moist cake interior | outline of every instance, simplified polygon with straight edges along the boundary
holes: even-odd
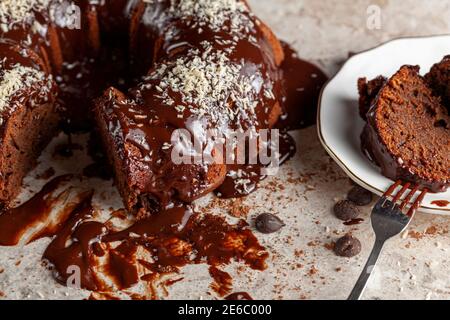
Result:
[[[358,83],[360,94],[360,108],[367,122],[362,135],[362,144],[364,152],[376,163],[380,166],[384,175],[394,180],[400,180],[416,184],[433,192],[442,192],[447,188],[450,182],[450,118],[448,114],[448,103],[445,89],[448,84],[448,79],[444,76],[448,70],[448,56],[442,62],[434,66],[428,75],[424,77],[419,74],[420,69],[416,66],[404,66],[388,80],[381,76],[369,82],[365,79],[360,79]]]

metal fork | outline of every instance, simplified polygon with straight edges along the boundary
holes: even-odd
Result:
[[[359,300],[366,287],[367,283],[376,264],[386,241],[404,231],[408,226],[417,210],[420,206],[428,190],[425,188],[410,207],[406,214],[402,212],[409,204],[419,189],[417,185],[413,187],[406,197],[402,199],[403,194],[410,188],[411,184],[409,183],[402,185],[402,181],[398,181],[391,186],[376,204],[372,212],[371,219],[372,227],[376,235],[374,247],[362,272],[355,286],[348,299],[349,300]],[[393,192],[399,187],[402,187],[394,197]],[[392,200],[388,199],[392,196]]]

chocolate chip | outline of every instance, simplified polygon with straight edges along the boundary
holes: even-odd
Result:
[[[347,200],[342,200],[337,203],[334,207],[334,213],[337,218],[344,221],[349,221],[355,219],[360,215],[360,211],[358,207],[352,202]]]
[[[373,198],[373,194],[369,191],[359,186],[355,186],[350,190],[348,194],[347,199],[359,206],[364,206],[368,205],[372,202]]]
[[[255,226],[258,231],[262,233],[267,234],[273,233],[278,231],[283,227],[285,226],[284,222],[280,219],[274,215],[269,213],[264,213],[260,215],[255,219]]]
[[[356,238],[348,234],[347,234],[336,242],[334,249],[335,254],[342,257],[349,257],[347,258],[353,257],[357,255],[361,252],[361,242]]]

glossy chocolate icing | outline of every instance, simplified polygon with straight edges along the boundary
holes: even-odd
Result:
[[[0,39],[0,50],[2,57],[0,64],[0,79],[3,80],[8,73],[13,73],[22,70],[21,83],[18,88],[16,88],[14,92],[10,92],[11,96],[1,96],[2,99],[8,100],[8,105],[0,109],[0,144],[4,139],[4,132],[9,118],[19,107],[24,106],[31,108],[47,103],[54,103],[57,93],[57,87],[51,76],[47,74],[47,70],[44,61],[31,50],[21,46],[7,39]],[[33,77],[35,78],[33,81],[29,80]]]

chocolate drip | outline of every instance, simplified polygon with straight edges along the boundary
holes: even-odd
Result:
[[[53,204],[59,199],[61,195],[55,198],[54,193],[63,183],[69,181],[72,176],[61,176],[52,180],[44,186],[40,192],[23,204],[15,208],[3,208],[0,215],[0,245],[5,246],[13,246],[18,244],[24,234],[33,227],[47,219],[51,211]],[[38,234],[33,235],[33,237],[30,241],[36,240],[49,234],[53,234],[59,228],[59,224],[55,224],[52,229],[41,230]]]
[[[263,170],[269,168],[261,164],[252,165],[248,164],[242,165],[228,165],[228,172],[227,176],[222,184],[215,192],[218,197],[227,199],[244,197],[252,193],[257,190],[258,183],[267,177]],[[279,148],[279,165],[281,166],[295,155],[296,151],[296,144],[292,137],[287,133],[283,133],[280,135]]]
[[[94,268],[96,266],[95,257],[103,256],[104,252],[99,244],[100,239],[106,232],[106,227],[101,223],[93,221],[85,221],[93,217],[94,211],[91,204],[91,199],[87,198],[86,200],[80,203],[73,213],[72,217],[68,221],[55,237],[44,253],[43,258],[50,263],[53,269],[56,280],[62,284],[74,286],[79,285],[84,288],[94,291],[103,289],[104,286],[96,276]],[[72,273],[77,276],[79,275],[79,279],[74,278],[74,283],[69,283]]]
[[[218,295],[222,297],[231,292],[232,288],[232,280],[231,276],[227,273],[218,269],[218,268],[212,266],[208,269],[210,274],[214,280],[214,281],[211,285],[211,289],[213,289]]]
[[[290,130],[301,129],[307,127],[316,123],[317,106],[321,90],[328,78],[318,67],[311,63],[304,60],[300,59],[294,49],[288,43],[283,43],[283,47],[285,54],[285,59],[281,67],[283,74],[283,81],[285,96],[283,104],[285,109],[285,114],[276,125],[276,127]]]

